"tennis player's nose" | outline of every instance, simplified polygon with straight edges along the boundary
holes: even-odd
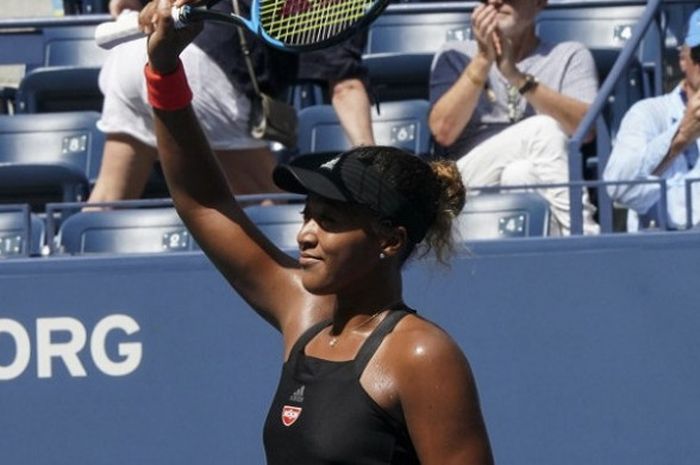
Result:
[[[304,222],[299,231],[297,235],[297,242],[299,246],[300,250],[307,250],[314,247],[317,242],[317,235],[318,225],[315,220],[311,219]]]

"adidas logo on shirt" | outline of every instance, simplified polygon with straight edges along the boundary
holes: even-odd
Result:
[[[296,390],[290,397],[290,401],[294,402],[301,403],[304,401],[304,394],[305,386],[302,386]]]

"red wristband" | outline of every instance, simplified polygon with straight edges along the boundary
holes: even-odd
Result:
[[[145,67],[145,73],[149,103],[155,109],[172,111],[182,109],[188,106],[192,99],[193,95],[188,83],[182,62],[178,59],[178,65],[174,72],[163,75],[152,70],[147,63]]]

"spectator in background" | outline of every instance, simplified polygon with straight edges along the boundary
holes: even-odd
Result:
[[[366,31],[356,34],[342,43],[328,48],[300,54],[299,79],[303,81],[310,80],[328,84],[330,99],[351,146],[368,145],[375,145],[371,122],[370,109],[371,105],[367,90],[368,85],[367,70],[363,65],[361,60],[366,41],[367,35]]]
[[[671,228],[685,228],[687,223],[686,180],[700,177],[700,167],[697,162],[699,150],[700,124],[700,10],[696,10],[690,17],[687,36],[680,50],[680,68],[684,78],[672,91],[664,95],[641,100],[630,108],[623,119],[612,151],[603,176],[605,181],[645,180],[666,179],[668,223]],[[628,217],[628,230],[638,230],[640,218],[643,223],[655,218],[658,213],[657,209],[661,196],[661,185],[655,183],[612,186],[608,187],[608,193],[616,201],[633,211]],[[700,190],[697,183],[692,187],[693,209],[692,223],[697,224],[700,219]]]
[[[196,96],[193,105],[202,123],[203,128],[234,194],[245,194],[279,192],[270,179],[276,160],[265,141],[256,140],[249,135],[250,90],[249,80],[240,49],[240,44],[236,29],[209,21],[197,38],[183,53],[182,58]],[[110,53],[100,73],[100,86],[105,96],[103,111],[98,126],[107,136],[99,176],[87,202],[106,202],[137,198],[141,196],[158,156],[154,132],[152,111],[147,101],[145,81],[141,70],[147,61],[145,39],[118,45]],[[285,77],[296,65],[296,57],[261,46],[260,42],[251,40],[250,45],[253,60],[262,90],[275,96],[286,84]],[[138,0],[111,0],[109,12],[116,16],[126,9],[140,10],[145,2]],[[213,8],[230,12],[231,2],[222,2]],[[242,8],[248,8],[247,4],[241,1]]]
[[[272,182],[271,172],[278,162],[266,143],[249,136],[250,99],[254,93],[242,53],[237,30],[230,26],[207,21],[202,32],[181,56],[196,97],[193,106],[234,194],[247,194],[280,192]],[[106,97],[98,127],[107,135],[99,176],[87,202],[106,202],[139,198],[142,194],[158,156],[150,106],[147,101],[145,82],[140,71],[147,59],[144,39],[120,45],[112,50],[100,74],[100,87]],[[332,92],[332,102],[352,145],[369,145],[373,143],[368,97],[363,83],[365,72],[359,63],[363,41],[361,36],[326,51],[315,52],[318,61],[308,63],[308,75],[329,81]],[[269,48],[246,32],[254,68],[262,91],[270,95],[280,95],[292,82],[297,72],[297,56]],[[146,2],[141,0],[110,0],[109,11],[115,18],[125,10],[140,10]],[[213,9],[230,13],[232,9],[231,1],[221,1]],[[247,14],[249,3],[239,0],[243,15]]]
[[[548,0],[488,0],[474,9],[471,26],[474,40],[463,42],[449,42],[436,54],[431,72],[429,125],[436,140],[457,163],[467,186],[525,185],[551,183],[569,182],[567,140],[576,129],[597,94],[597,73],[591,53],[580,43],[568,42],[553,44],[542,40],[536,35],[535,24],[536,15],[546,6]],[[570,213],[569,188],[538,189],[539,193],[548,200],[552,214],[550,234],[570,234]],[[599,228],[593,219],[594,209],[584,191],[584,234],[598,233]]]

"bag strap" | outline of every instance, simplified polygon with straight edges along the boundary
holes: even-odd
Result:
[[[246,64],[247,69],[250,76],[253,87],[256,95],[261,96],[261,93],[250,56],[250,50],[243,31],[241,27],[236,27],[237,30],[241,47]],[[232,4],[235,15],[241,16],[240,11],[238,0],[232,0]]]

